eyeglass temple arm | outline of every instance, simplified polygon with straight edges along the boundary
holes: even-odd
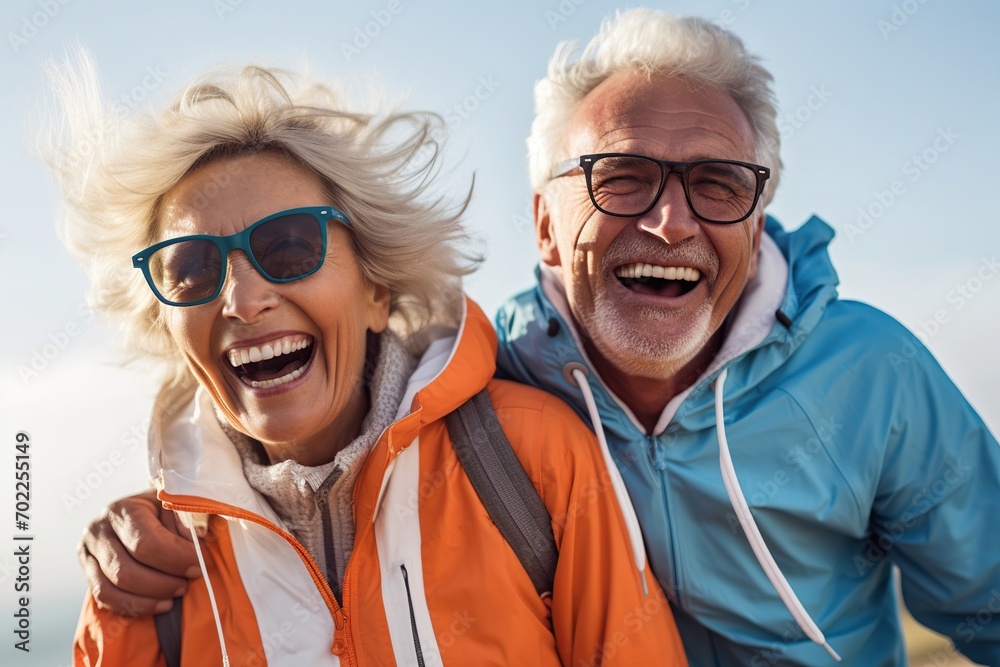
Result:
[[[568,173],[574,169],[582,166],[582,158],[577,157],[575,158],[571,158],[561,161],[555,165],[550,176],[550,180],[560,177]]]

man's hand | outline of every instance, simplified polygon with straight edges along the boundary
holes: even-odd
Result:
[[[145,493],[121,499],[111,504],[88,528],[78,549],[78,555],[92,593],[99,607],[132,617],[164,612],[171,608],[173,598],[183,594],[187,587],[187,579],[201,576],[195,551],[186,530],[172,511],[163,509],[153,490]]]

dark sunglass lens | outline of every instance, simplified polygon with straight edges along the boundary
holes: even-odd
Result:
[[[591,172],[591,191],[598,208],[608,213],[622,215],[636,215],[647,209],[655,198],[660,185],[662,172],[660,165],[652,160],[640,157],[618,156],[601,158],[594,163]]]
[[[274,280],[289,280],[302,277],[316,270],[323,261],[324,253],[321,223],[313,215],[302,213],[294,213],[273,219],[256,227],[250,235],[250,246],[254,257],[267,276]]]
[[[220,286],[222,270],[222,258],[218,247],[211,241],[197,239],[181,241],[164,247],[156,251],[149,259],[149,270],[157,289],[162,297],[172,302],[182,304],[194,303],[211,297]]]
[[[691,205],[697,215],[707,220],[721,222],[727,222],[739,220],[749,214],[754,203],[756,191],[756,174],[753,169],[740,165],[721,162],[705,162],[692,167],[688,174],[688,192]]]

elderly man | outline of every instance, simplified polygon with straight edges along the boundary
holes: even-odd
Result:
[[[537,113],[529,143],[540,263],[537,288],[514,297],[498,314],[500,372],[554,393],[570,403],[608,443],[628,489],[654,572],[669,595],[692,665],[824,665],[837,660],[866,667],[905,664],[892,565],[900,567],[903,597],[918,620],[953,639],[958,649],[979,663],[1000,666],[1000,537],[983,523],[1000,510],[1000,450],[995,439],[925,348],[893,319],[869,306],[837,299],[838,280],[826,250],[834,232],[816,217],[791,234],[763,214],[777,184],[781,162],[770,76],[735,36],[702,20],[634,9],[606,24],[577,61],[568,47],[558,51],[536,91]],[[131,561],[111,531],[115,528],[133,551],[136,534],[152,532],[149,499],[122,501],[85,537],[87,570],[110,604],[149,603],[178,581]],[[180,545],[166,537],[137,560],[180,576],[189,562]],[[98,565],[117,572],[117,584],[148,597],[131,597],[111,586]]]

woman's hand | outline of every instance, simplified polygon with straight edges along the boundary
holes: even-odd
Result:
[[[127,616],[136,617],[165,612],[171,608],[173,598],[183,594],[187,588],[187,579],[201,576],[194,548],[183,526],[173,512],[162,507],[153,490],[141,494],[120,499],[107,507],[102,514],[89,525],[78,548],[78,555],[92,593],[99,607]]]

